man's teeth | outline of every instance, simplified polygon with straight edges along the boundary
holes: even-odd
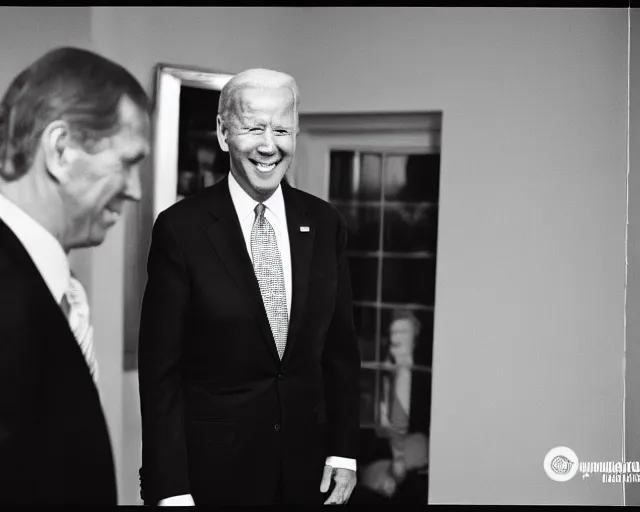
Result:
[[[256,166],[260,171],[266,172],[270,171],[274,169],[276,165],[276,163],[271,163],[273,164],[268,165],[261,163],[257,163]]]

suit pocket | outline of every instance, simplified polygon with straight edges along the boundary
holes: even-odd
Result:
[[[188,431],[193,442],[204,447],[215,448],[221,448],[231,445],[236,438],[237,432],[236,424],[234,420],[215,419],[203,418],[188,418],[187,423]]]

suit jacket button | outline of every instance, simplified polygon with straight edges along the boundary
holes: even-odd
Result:
[[[284,381],[285,379],[285,378],[284,374],[280,373],[279,373],[277,377],[278,380],[280,381]]]
[[[280,429],[280,424],[277,424],[277,422],[274,426],[274,429],[277,433]]]

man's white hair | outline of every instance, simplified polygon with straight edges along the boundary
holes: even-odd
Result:
[[[246,70],[235,75],[226,83],[221,92],[218,109],[218,113],[221,117],[223,122],[227,124],[234,113],[234,107],[239,91],[245,88],[266,88],[270,89],[285,88],[289,88],[293,95],[294,115],[296,126],[298,125],[299,91],[295,79],[291,76],[281,72],[268,69],[258,68]]]

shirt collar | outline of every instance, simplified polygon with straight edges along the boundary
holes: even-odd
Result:
[[[0,218],[13,231],[24,247],[33,261],[57,303],[60,302],[69,285],[70,279],[70,269],[68,259],[60,243],[52,234],[20,208],[0,193]]]
[[[228,177],[229,189],[234,206],[239,219],[242,223],[248,215],[255,216],[255,206],[259,203],[247,194],[234,177],[232,172],[228,172]],[[285,217],[285,208],[284,199],[282,191],[282,186],[278,185],[276,191],[263,203],[270,212],[280,222],[284,221]]]

